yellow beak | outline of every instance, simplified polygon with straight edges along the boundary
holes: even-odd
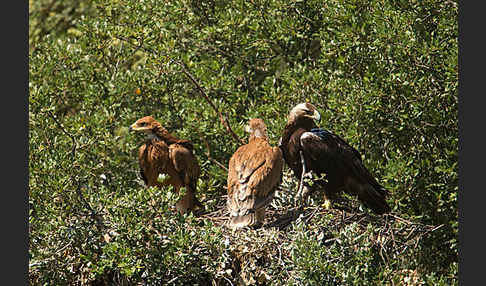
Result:
[[[135,123],[129,126],[129,131],[133,131],[136,130],[136,126]]]

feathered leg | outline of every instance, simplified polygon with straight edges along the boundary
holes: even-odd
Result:
[[[300,208],[304,208],[305,198],[315,191],[317,186],[306,186],[304,182],[305,177],[312,178],[312,171],[307,172],[306,167],[305,161],[302,150],[299,151],[302,167],[301,179],[300,180],[299,187],[297,195],[300,203]],[[325,209],[330,209],[332,206],[333,192],[326,192],[326,187],[324,187],[324,201],[322,205]]]
[[[302,150],[299,151],[302,167],[301,179],[300,180],[298,192],[297,194],[298,200],[300,203],[300,208],[303,208],[305,199],[311,192],[311,190],[309,190],[308,186],[304,186],[304,177],[308,177],[312,178],[311,172],[307,173],[306,168],[305,161]]]
[[[325,191],[323,193],[323,197],[324,203],[323,201],[322,207],[327,210],[331,209],[332,207],[332,196]]]
[[[335,183],[326,181],[326,182],[322,184],[322,188],[323,200],[322,207],[327,210],[331,209],[333,206],[333,202],[336,202],[339,196],[339,185]]]
[[[254,228],[258,228],[262,226],[264,222],[265,212],[265,208],[261,208],[255,211],[255,218],[256,222],[255,223]]]

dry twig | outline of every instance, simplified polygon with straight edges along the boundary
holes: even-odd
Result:
[[[211,151],[210,146],[206,138],[201,132],[198,128],[197,125],[194,125],[193,127],[199,135],[199,136],[203,141],[206,147],[206,149],[205,153],[208,159],[219,166],[221,168],[227,172],[228,172],[228,168],[223,164],[218,161],[212,157],[210,153]],[[197,119],[199,123],[199,118],[197,118]]]
[[[182,62],[178,61],[174,61],[182,68],[182,71],[190,80],[196,87],[205,100],[218,115],[220,121],[222,125],[226,127],[226,129],[239,144],[245,144],[234,132],[229,124],[226,116],[223,116],[220,110],[218,110],[214,103],[211,101],[209,97],[201,86],[191,73],[187,70],[186,66]]]

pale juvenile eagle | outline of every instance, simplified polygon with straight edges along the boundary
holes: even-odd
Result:
[[[391,210],[385,199],[390,192],[380,185],[363,164],[360,153],[338,136],[326,130],[318,128],[315,122],[320,120],[320,115],[315,106],[309,103],[302,103],[295,106],[290,112],[287,123],[284,129],[279,146],[282,150],[285,161],[300,180],[304,168],[304,175],[315,173],[318,177],[325,173],[325,180],[319,179],[312,186],[305,186],[307,192],[320,185],[324,192],[325,204],[329,205],[341,191],[357,196],[362,202],[377,214],[384,214]]]
[[[275,190],[281,181],[282,169],[284,163],[281,151],[278,147],[272,147],[268,142],[268,137],[265,124],[261,119],[256,118],[251,120],[244,130],[250,133],[248,144],[239,147],[230,159],[229,164],[227,183],[228,198],[227,199],[227,206],[230,215],[229,226],[234,229],[249,226],[257,227],[262,225],[264,221],[266,205],[272,200]]]
[[[191,142],[187,140],[177,138],[169,133],[164,127],[151,116],[147,116],[138,120],[129,127],[130,131],[135,131],[144,132],[147,136],[145,143],[140,147],[138,156],[141,175],[147,186],[156,186],[160,187],[172,185],[178,194],[181,187],[185,187],[186,193],[176,205],[177,210],[181,213],[194,210],[196,206],[202,207],[201,203],[195,197],[197,181],[200,174],[200,168],[197,160],[193,152],[193,146]],[[159,174],[168,175],[162,182],[158,182]]]

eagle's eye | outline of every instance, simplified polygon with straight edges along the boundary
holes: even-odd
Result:
[[[146,124],[146,122],[141,122],[140,124],[141,126],[145,126]]]

